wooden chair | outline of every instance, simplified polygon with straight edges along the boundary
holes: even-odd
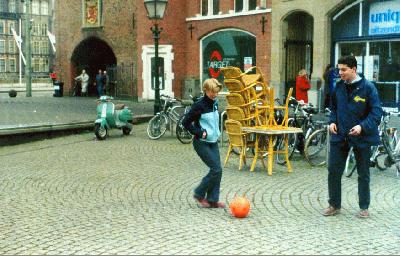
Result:
[[[235,120],[229,119],[225,121],[226,133],[228,134],[229,140],[229,145],[227,153],[227,155],[224,162],[225,167],[231,154],[234,148],[238,148],[240,150],[239,159],[239,170],[241,170],[244,162],[245,164],[246,162],[246,153],[248,149],[249,148],[253,147],[254,149],[254,142],[248,142],[248,135],[250,134],[242,131],[242,126],[241,122]],[[265,164],[263,160],[264,169],[265,168]]]
[[[256,123],[256,116],[254,115],[246,115],[243,109],[239,107],[235,106],[228,105],[225,110],[227,114],[228,119],[233,119],[231,120],[239,121],[242,125],[243,126],[254,126]]]

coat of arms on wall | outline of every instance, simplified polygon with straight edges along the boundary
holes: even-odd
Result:
[[[83,9],[83,13],[82,11],[83,17],[83,27],[100,27],[101,25],[102,11],[102,1],[100,0],[84,0],[82,1]]]

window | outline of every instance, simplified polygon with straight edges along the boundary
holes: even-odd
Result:
[[[44,58],[41,58],[40,61],[40,71],[43,72],[47,72],[48,70],[48,60]]]
[[[43,41],[39,44],[41,44],[40,48],[40,52],[41,54],[45,54],[45,55],[49,53],[49,46],[47,41]]]
[[[9,58],[8,61],[9,65],[8,66],[8,71],[11,72],[16,72],[16,59],[14,58]]]
[[[40,6],[41,10],[40,9],[41,15],[48,15],[49,11],[48,13],[48,2],[46,1],[42,1]]]
[[[257,0],[235,0],[235,12],[238,12],[255,10],[257,6]]]
[[[15,21],[8,21],[8,32],[11,36],[12,34],[12,29],[16,30],[15,29]]]
[[[47,23],[42,23],[41,26],[41,35],[43,36],[47,36],[47,32],[48,28],[47,27]]]
[[[0,58],[0,72],[6,72],[6,62],[5,58]]]
[[[39,41],[34,41],[32,42],[33,48],[33,54],[40,54],[40,45]]]
[[[39,15],[40,13],[39,9],[40,5],[38,0],[34,1],[32,3],[32,14]]]
[[[33,71],[36,72],[40,72],[40,59],[38,58],[34,58],[32,59],[33,65],[32,64],[33,68]]]
[[[0,20],[0,34],[4,34],[5,30],[5,21],[4,20]]]
[[[13,39],[9,39],[8,45],[9,47],[9,53],[15,53],[16,48],[15,44],[15,40]]]
[[[222,72],[219,71],[221,67],[233,66],[238,67],[242,70],[247,69],[247,65],[256,66],[256,39],[254,36],[242,31],[236,30],[223,30],[205,37],[201,42],[202,52],[202,79],[204,80],[212,77],[217,79],[222,82],[223,78]]]
[[[9,12],[14,13],[16,13],[16,0],[9,0],[9,6],[8,4]]]
[[[0,53],[5,53],[5,48],[6,50],[5,45],[5,40],[0,40]]]
[[[4,0],[0,0],[0,12],[6,12],[6,8],[7,4],[5,3],[8,1]]]
[[[217,15],[219,12],[219,0],[202,0],[201,3],[201,14],[202,16],[213,15]]]
[[[39,34],[40,32],[40,23],[36,21],[33,21],[32,24],[32,35],[41,35]]]

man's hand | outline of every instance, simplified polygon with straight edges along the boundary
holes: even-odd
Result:
[[[355,126],[350,130],[349,135],[357,136],[361,134],[362,128],[360,125],[357,125]]]
[[[337,127],[335,123],[331,123],[329,127],[330,132],[333,134],[337,134]]]
[[[203,139],[205,139],[207,135],[206,131],[203,131],[202,138]]]

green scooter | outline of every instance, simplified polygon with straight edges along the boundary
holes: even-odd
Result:
[[[95,123],[94,129],[96,137],[100,140],[104,140],[108,135],[109,130],[112,128],[116,128],[121,129],[124,135],[129,135],[133,127],[132,122],[133,120],[132,113],[125,104],[115,104],[111,101],[113,98],[109,96],[101,96],[97,101],[97,117]]]

